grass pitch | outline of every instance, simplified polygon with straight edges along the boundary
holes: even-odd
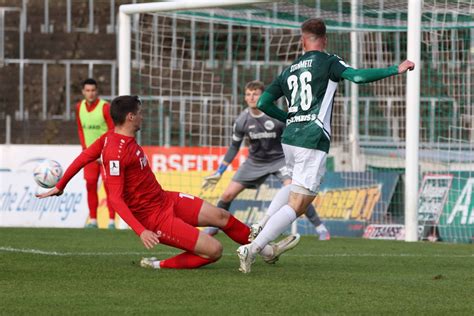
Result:
[[[260,315],[371,314],[444,315],[449,314],[472,315],[474,311],[474,245],[415,243],[335,238],[325,243],[311,236],[303,237],[298,247],[282,256],[276,265],[267,265],[260,259],[252,266],[252,273],[245,275],[238,272],[237,245],[221,233],[217,236],[224,243],[224,256],[218,263],[195,270],[148,270],[139,267],[138,262],[142,256],[168,257],[179,252],[165,246],[158,246],[152,251],[145,250],[136,236],[130,231],[114,231],[71,229],[23,229],[1,228],[0,233],[0,314],[177,314]]]

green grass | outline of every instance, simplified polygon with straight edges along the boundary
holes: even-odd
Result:
[[[298,247],[283,256],[276,265],[268,265],[258,259],[248,276],[238,272],[238,260],[235,254],[236,244],[220,233],[219,238],[224,244],[224,256],[218,263],[196,270],[148,270],[140,268],[137,263],[141,257],[154,255],[163,258],[178,252],[162,245],[149,253],[142,247],[138,238],[131,231],[108,231],[69,229],[11,229],[1,228],[0,233],[0,314],[164,314],[253,315],[376,314],[438,315],[457,314],[472,315],[474,310],[474,247],[470,245],[412,243],[334,238],[328,242],[321,242],[312,237],[304,237]],[[38,255],[31,250],[45,252]]]

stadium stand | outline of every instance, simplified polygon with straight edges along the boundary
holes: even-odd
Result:
[[[115,94],[116,54],[115,15],[120,5],[130,1],[54,1],[37,1],[1,0],[0,8],[0,39],[3,38],[4,50],[0,52],[0,127],[0,142],[5,143],[6,132],[5,125],[7,116],[11,116],[11,143],[20,144],[77,144],[77,138],[73,113],[73,103],[80,95],[80,82],[88,77],[97,78],[100,86],[100,93],[107,98]],[[23,33],[21,11],[26,13]],[[47,11],[45,5],[49,3]]]

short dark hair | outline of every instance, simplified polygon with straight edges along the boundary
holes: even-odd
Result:
[[[85,86],[86,85],[95,85],[97,88],[97,84],[96,80],[93,79],[93,78],[89,78],[85,80],[82,83],[82,90]]]
[[[125,96],[121,96],[114,98],[111,104],[110,112],[114,125],[121,125],[125,122],[126,116],[130,113],[136,114],[140,104],[141,106],[141,99],[137,96],[123,95]]]
[[[316,38],[320,38],[325,36],[326,34],[326,28],[325,24],[323,20],[318,18],[310,18],[303,23],[301,27],[302,33],[308,33],[312,35]]]
[[[250,90],[261,90],[263,92],[265,88],[264,83],[260,81],[256,80],[246,83],[245,90],[249,89]]]

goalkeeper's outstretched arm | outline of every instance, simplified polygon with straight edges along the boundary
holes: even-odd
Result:
[[[202,189],[205,190],[209,189],[213,189],[219,181],[223,174],[226,170],[229,164],[231,164],[233,160],[236,156],[240,148],[243,139],[237,139],[233,137],[233,140],[226,153],[221,164],[219,166],[215,173],[205,177],[202,185]]]

